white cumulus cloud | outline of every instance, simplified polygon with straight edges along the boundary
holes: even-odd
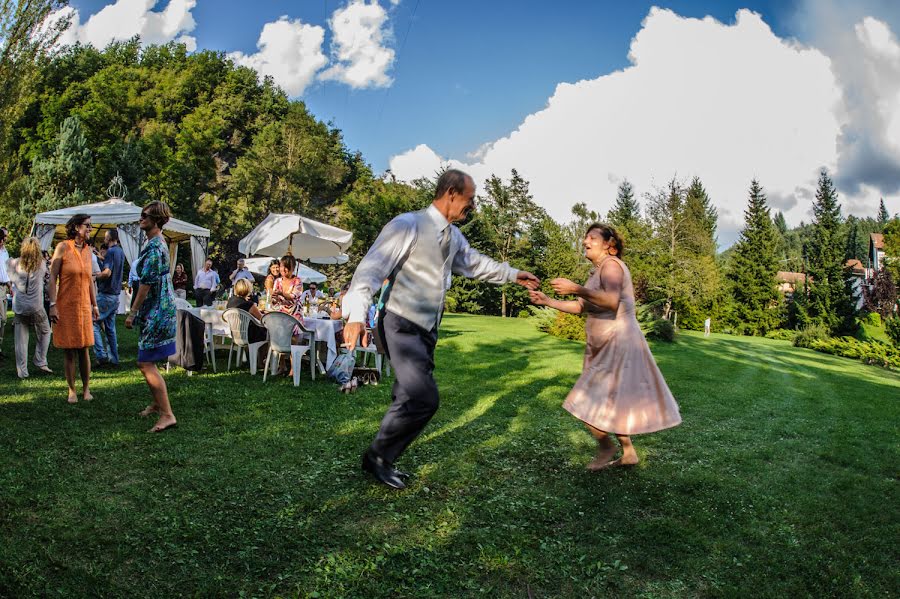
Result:
[[[395,50],[387,45],[392,38],[387,12],[377,1],[352,0],[348,5],[335,11],[328,22],[332,32],[331,53],[334,64],[319,76],[324,80],[336,80],[355,88],[386,87],[392,83],[391,77],[387,74],[394,62]]]
[[[846,113],[841,86],[830,59],[822,51],[777,37],[759,15],[746,10],[738,11],[734,25],[710,19],[684,18],[668,10],[652,8],[630,46],[630,67],[589,80],[559,84],[545,108],[527,117],[511,135],[489,143],[462,167],[481,181],[492,173],[507,179],[513,167],[530,182],[534,199],[558,219],[567,220],[573,203],[582,202],[604,214],[613,204],[618,184],[626,177],[641,194],[675,176],[682,180],[700,176],[720,214],[720,241],[728,245],[741,227],[750,179],[759,178],[775,210],[783,210],[789,222],[810,221],[810,201],[819,169],[825,167],[834,174],[839,158],[839,142]],[[392,158],[389,166],[396,177],[407,180],[432,173],[446,161],[424,144]],[[864,35],[885,61],[893,55],[892,39],[876,26],[862,24]],[[871,193],[872,187],[860,187],[859,194]]]
[[[269,76],[291,96],[299,96],[314,79],[316,75],[327,63],[327,59],[323,52],[324,29],[319,26],[302,23],[299,19],[293,20],[283,16],[274,22],[265,23],[257,43],[258,53],[248,55],[237,51],[228,55],[237,64],[252,68],[262,75]]]
[[[196,7],[196,0],[170,0],[162,10],[153,10],[160,2],[156,0],[118,0],[114,3],[108,5],[82,23],[80,11],[71,7],[60,10],[56,17],[65,16],[71,18],[71,25],[61,37],[60,42],[64,44],[73,44],[77,42],[103,48],[111,42],[126,40],[138,34],[144,44],[163,44],[174,40],[185,44],[190,51],[196,50],[196,39],[188,34],[197,26],[191,11]]]

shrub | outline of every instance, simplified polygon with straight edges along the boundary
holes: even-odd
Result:
[[[558,312],[553,322],[547,330],[548,333],[559,338],[582,341],[586,341],[585,328],[585,317],[563,312]]]
[[[784,329],[775,329],[766,333],[765,337],[771,339],[793,342],[798,333],[798,332],[794,330]]]
[[[851,337],[844,337],[837,338],[817,339],[810,341],[809,348],[821,352],[844,357],[858,359],[867,364],[881,366],[887,368],[900,369],[900,349],[878,341],[870,342],[863,342]]]
[[[816,341],[820,341],[828,339],[829,335],[829,331],[827,327],[823,325],[817,324],[807,326],[797,333],[793,340],[793,345],[797,347],[803,347],[810,348],[812,343]]]
[[[882,319],[880,314],[876,312],[869,312],[860,318],[861,323],[864,324],[877,327],[882,327]]]
[[[445,311],[451,313],[457,312],[458,305],[458,301],[456,297],[448,295],[449,296],[445,296]]]
[[[548,332],[550,327],[555,320],[558,313],[556,309],[548,307],[528,306],[527,308],[527,312],[530,318],[532,318],[537,329],[543,332]]]
[[[885,331],[895,346],[900,347],[900,317],[895,317],[885,320]]]
[[[644,333],[646,338],[669,342],[673,342],[675,338],[675,330],[673,324],[669,321],[661,318],[653,321],[645,328]]]

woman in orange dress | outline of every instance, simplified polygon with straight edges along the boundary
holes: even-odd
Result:
[[[48,292],[50,303],[50,320],[54,323],[53,340],[56,347],[64,350],[64,370],[68,388],[68,402],[74,404],[78,399],[75,383],[76,358],[80,369],[83,399],[89,401],[93,398],[89,390],[90,372],[89,348],[94,344],[92,321],[97,319],[99,315],[92,276],[92,253],[86,242],[91,232],[90,215],[79,214],[70,218],[66,225],[68,240],[57,245],[52,260]]]
[[[596,266],[586,284],[582,286],[561,277],[550,282],[557,294],[578,296],[574,301],[555,300],[538,291],[529,292],[532,302],[576,314],[587,313],[586,328],[587,340],[582,374],[565,400],[563,407],[586,425],[598,442],[597,456],[587,467],[592,471],[612,466],[635,465],[639,460],[631,440],[631,435],[654,432],[676,426],[681,422],[679,408],[653,358],[636,318],[633,286],[629,270],[619,257],[625,247],[621,237],[610,225],[591,224],[583,241],[585,257]],[[615,434],[622,447],[622,457],[612,460],[618,450],[609,434]]]

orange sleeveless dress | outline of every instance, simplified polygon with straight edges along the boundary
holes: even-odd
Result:
[[[62,255],[57,296],[57,305],[59,320],[53,327],[53,336],[54,346],[61,349],[75,349],[93,346],[94,342],[90,291],[92,284],[92,263],[90,249],[85,246],[78,250],[73,240],[66,240],[67,249]]]

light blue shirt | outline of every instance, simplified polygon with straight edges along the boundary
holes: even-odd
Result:
[[[195,289],[204,289],[213,290],[217,288],[220,282],[219,276],[213,269],[208,270],[210,271],[202,270],[196,275],[194,283]]]

